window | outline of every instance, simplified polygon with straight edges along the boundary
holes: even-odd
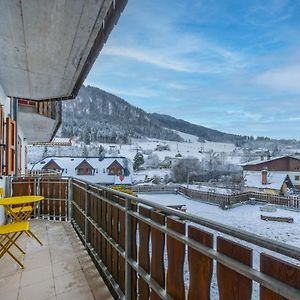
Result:
[[[300,176],[298,175],[295,176],[295,181],[299,181],[300,180]]]
[[[111,165],[108,170],[108,174],[111,175],[123,175],[123,169],[119,164],[115,163]]]
[[[77,169],[77,175],[93,175],[93,169],[91,168],[85,168],[81,167]]]

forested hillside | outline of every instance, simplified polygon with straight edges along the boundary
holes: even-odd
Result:
[[[147,113],[143,110],[130,104],[124,100],[116,96],[106,92],[98,88],[90,86],[83,86],[80,91],[76,100],[72,101],[67,101],[63,103],[63,112],[62,135],[65,137],[76,137],[88,144],[93,141],[116,143],[126,143],[130,142],[130,138],[142,138],[144,137],[175,141],[182,141],[181,137],[172,130],[176,130],[198,136],[200,141],[209,140],[207,141],[238,143],[244,142],[247,138],[237,135],[229,134],[197,125],[165,115]]]

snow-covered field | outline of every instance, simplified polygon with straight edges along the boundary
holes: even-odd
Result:
[[[197,190],[204,192],[218,193],[219,194],[230,195],[234,193],[234,190],[233,190],[229,188],[214,187],[205,185],[203,185],[189,184],[188,188],[190,189]],[[186,187],[186,185],[182,185],[185,187]]]
[[[281,242],[298,247],[300,248],[300,212],[293,211],[277,208],[277,211],[272,213],[262,212],[260,210],[261,205],[244,205],[228,210],[223,210],[217,206],[190,199],[180,195],[172,194],[138,194],[139,198],[143,198],[163,205],[186,205],[188,213],[191,213],[204,218],[252,233]],[[277,255],[269,251],[248,243],[239,241],[241,243],[253,249],[253,265],[255,269],[259,269],[259,253],[261,252],[270,253],[275,256]],[[294,223],[284,223],[264,221],[259,218],[261,214],[274,216],[287,217],[291,217],[294,219]],[[216,277],[216,264],[214,264],[214,269],[211,288],[211,300],[219,299],[217,282]],[[259,287],[257,283],[253,283],[253,295],[252,299],[259,299]],[[187,267],[187,262],[185,262],[185,280],[187,286],[189,281]],[[206,228],[205,230],[215,233],[215,237],[225,235]],[[299,265],[299,262],[289,259],[292,262]]]
[[[131,145],[127,144],[123,145],[118,144],[93,143],[90,145],[86,145],[88,151],[90,156],[97,156],[99,147],[100,144],[104,147],[108,155],[117,155],[124,156],[132,160],[134,157],[137,151],[141,151],[146,155],[152,152],[158,155],[158,156],[161,161],[166,157],[175,157],[175,155],[179,153],[184,157],[192,156],[197,158],[200,160],[205,157],[205,152],[213,151],[226,154],[226,160],[235,163],[239,163],[240,159],[239,155],[233,155],[233,151],[235,148],[235,144],[208,142],[202,143],[197,141],[198,137],[182,133],[180,134],[188,142],[180,142],[151,139],[145,139],[141,140],[137,139],[132,140]],[[83,150],[83,145],[76,144],[72,146],[47,146],[47,151],[46,155],[50,156],[55,155],[82,156]],[[45,154],[45,146],[41,145],[42,146],[29,146],[29,160],[31,163],[42,159]],[[170,150],[156,151],[157,145],[168,145]]]
[[[172,194],[139,194],[139,197],[164,205],[175,205],[184,204],[187,208],[187,212],[197,215],[204,218],[228,225],[253,233],[295,246],[300,247],[300,212],[281,209],[277,208],[277,212],[269,213],[260,211],[260,205],[245,205],[239,206],[233,209],[223,210],[217,206],[190,199],[180,195]],[[285,217],[291,217],[294,219],[294,223],[268,222],[260,219],[260,214],[267,215]]]

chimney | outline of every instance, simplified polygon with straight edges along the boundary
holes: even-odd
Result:
[[[261,171],[262,185],[267,185],[267,181],[268,171],[265,169]]]

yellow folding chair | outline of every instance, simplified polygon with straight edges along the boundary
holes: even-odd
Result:
[[[25,206],[20,206],[12,208],[11,208],[7,211],[12,220],[12,222],[20,222],[27,221],[30,217],[31,214],[33,210],[33,207],[29,205]],[[25,232],[29,237],[33,237],[42,247],[43,245],[43,244],[31,230],[29,230]]]
[[[24,266],[16,257],[10,250],[10,248],[14,245],[21,253],[25,254],[25,252],[16,242],[19,237],[24,233],[28,232],[30,228],[28,220],[23,222],[19,222],[0,226],[0,258],[2,258],[6,253],[10,255],[19,265],[23,270]]]

